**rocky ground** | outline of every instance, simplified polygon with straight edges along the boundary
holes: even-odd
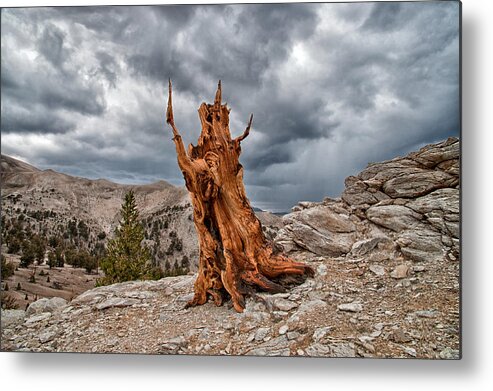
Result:
[[[318,257],[308,253],[299,253],[297,258],[305,260],[314,266],[317,272],[315,277],[283,294],[260,294],[257,298],[248,299],[246,311],[240,315],[227,306],[217,307],[210,303],[199,307],[185,309],[185,304],[192,296],[194,275],[173,277],[151,282],[131,282],[97,288],[86,292],[69,302],[59,298],[39,300],[30,306],[27,311],[11,310],[2,312],[2,350],[33,351],[146,353],[163,354],[247,355],[337,357],[382,357],[457,358],[459,354],[459,328],[457,262],[446,260],[426,267],[422,265],[412,266],[404,274],[397,261],[389,262],[381,269],[370,269],[360,263],[338,258]]]
[[[68,302],[61,299],[44,299],[30,305],[26,312],[17,310],[2,311],[2,350],[226,355],[427,358],[454,359],[460,357],[460,327],[459,306],[460,290],[459,227],[459,140],[450,139],[442,143],[427,146],[405,157],[371,165],[357,176],[347,178],[345,190],[340,199],[326,199],[321,203],[302,202],[283,218],[284,225],[275,237],[275,243],[292,257],[310,263],[317,272],[314,277],[282,294],[261,294],[248,300],[245,312],[239,314],[227,305],[218,308],[209,303],[200,307],[185,309],[185,304],[192,296],[194,275],[174,277],[152,282],[133,282],[92,289]]]

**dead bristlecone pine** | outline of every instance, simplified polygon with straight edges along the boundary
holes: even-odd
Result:
[[[202,129],[197,146],[190,144],[187,151],[173,119],[171,80],[169,82],[169,94],[166,119],[173,131],[178,163],[183,175],[193,204],[194,222],[199,238],[200,254],[198,276],[194,286],[194,297],[186,306],[203,305],[210,296],[216,305],[221,305],[229,294],[236,311],[242,312],[245,307],[245,295],[254,295],[256,287],[269,292],[281,292],[285,290],[284,282],[290,280],[300,282],[308,276],[314,276],[314,270],[305,264],[294,261],[279,253],[275,252],[271,244],[264,237],[261,224],[255,215],[247,198],[243,182],[243,168],[239,161],[241,150],[241,143],[248,135],[251,127],[253,115],[242,135],[232,139],[229,128],[229,109],[226,104],[221,104],[221,81],[219,84],[213,104],[202,103],[198,111]],[[288,278],[295,275],[299,278]]]

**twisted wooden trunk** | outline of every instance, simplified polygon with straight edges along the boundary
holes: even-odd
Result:
[[[313,269],[306,265],[289,259],[283,255],[274,253],[272,246],[263,235],[261,224],[254,213],[246,196],[243,180],[243,168],[239,161],[241,150],[241,142],[248,136],[252,122],[253,114],[243,134],[235,139],[231,138],[229,127],[229,108],[221,103],[221,81],[219,83],[213,105],[202,103],[198,111],[202,129],[197,146],[189,145],[187,152],[174,122],[172,104],[172,85],[169,81],[169,96],[166,118],[173,131],[178,163],[184,177],[194,209],[194,221],[199,238],[200,254],[198,276],[194,286],[194,298],[186,305],[191,306],[204,304],[209,296],[213,298],[216,305],[221,305],[229,293],[236,311],[242,312],[245,306],[245,295],[254,294],[254,286],[269,292],[282,292],[285,288],[280,283],[271,280],[288,275],[310,276],[314,274]]]

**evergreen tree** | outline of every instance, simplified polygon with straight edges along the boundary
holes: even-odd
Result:
[[[126,195],[121,210],[121,219],[119,227],[115,231],[115,237],[108,242],[107,254],[101,261],[100,266],[105,276],[97,281],[97,285],[107,285],[120,282],[142,279],[152,279],[159,278],[159,274],[154,272],[151,262],[151,257],[149,249],[142,244],[144,237],[144,231],[143,227],[139,221],[139,215],[134,194],[131,189]]]
[[[14,274],[15,266],[11,263],[6,261],[6,258],[2,253],[1,258],[1,279],[4,280]]]
[[[48,264],[50,269],[51,269],[57,265],[57,262],[55,253],[52,251],[50,251],[48,255]]]
[[[29,267],[29,265],[33,263],[36,257],[34,249],[27,240],[23,244],[22,255],[20,258],[20,266],[21,268],[25,268]]]

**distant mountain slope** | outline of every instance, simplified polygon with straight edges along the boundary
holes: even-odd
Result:
[[[100,250],[119,222],[119,212],[125,193],[131,189],[135,192],[137,203],[146,233],[146,244],[151,248],[154,259],[164,267],[189,263],[191,269],[195,271],[198,260],[198,244],[193,223],[193,212],[187,190],[183,187],[176,187],[164,181],[143,185],[126,185],[114,183],[104,179],[92,180],[68,175],[51,170],[40,170],[35,167],[8,156],[1,154],[1,173],[2,215],[7,226],[12,226],[19,218],[28,224],[34,232],[44,234],[47,238],[54,235],[63,237],[78,247],[87,248],[92,251]],[[268,225],[279,226],[280,219],[266,212],[260,212],[261,220],[267,221]],[[82,223],[83,235],[75,229]],[[86,236],[84,226],[89,228]],[[273,235],[271,231],[266,232]]]
[[[119,221],[119,212],[124,194],[132,188],[135,192],[138,206],[146,231],[146,241],[155,256],[164,264],[166,260],[172,265],[185,257],[192,258],[198,256],[198,251],[192,219],[192,211],[187,192],[184,188],[176,187],[164,181],[143,185],[125,185],[114,183],[104,179],[94,180],[76,177],[49,170],[40,170],[28,164],[8,156],[1,155],[1,166],[2,213],[7,226],[20,218],[28,224],[34,232],[43,234],[48,237],[58,235],[72,242],[77,247],[87,248],[92,251],[103,245],[112,234]],[[88,234],[81,237],[80,232],[73,232],[74,221],[77,229],[80,223],[88,227]]]

